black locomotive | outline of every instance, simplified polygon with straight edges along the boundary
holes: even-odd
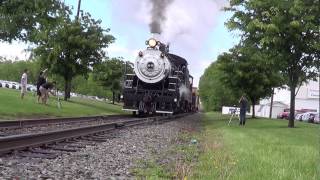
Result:
[[[134,63],[134,73],[125,75],[123,90],[123,98],[124,106],[122,110],[131,111],[135,114],[164,113],[169,113],[169,114],[193,111],[197,110],[198,104],[198,99],[197,94],[193,88],[192,90],[193,78],[189,73],[187,60],[175,54],[169,53],[169,47],[153,38],[152,38],[145,42],[149,46],[144,51],[140,51]]]

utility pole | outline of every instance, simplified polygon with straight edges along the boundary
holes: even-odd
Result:
[[[79,18],[80,9],[81,5],[81,0],[78,0],[78,6],[77,11],[76,20],[80,19]]]

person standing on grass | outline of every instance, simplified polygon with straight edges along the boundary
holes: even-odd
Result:
[[[41,94],[42,103],[46,105],[47,105],[47,101],[49,96],[49,92],[50,93],[55,96],[54,92],[50,91],[55,87],[56,83],[55,80],[54,82],[50,83],[52,82],[47,82],[41,85],[39,89]]]
[[[40,71],[39,77],[38,78],[36,86],[37,84],[37,93],[38,99],[37,97],[37,102],[40,103],[41,94],[40,90],[40,86],[46,83],[45,74],[46,68],[44,71]]]
[[[26,69],[25,68],[21,78],[21,99],[23,99],[25,94],[26,94],[27,88],[27,76],[28,70]]]
[[[247,100],[244,94],[243,94],[239,101],[240,105],[240,124],[238,124],[243,126],[245,125],[246,117],[246,110],[248,101]]]

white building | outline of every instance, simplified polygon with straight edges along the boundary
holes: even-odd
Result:
[[[310,82],[304,84],[299,88],[297,88],[298,94],[297,92],[295,103],[295,109],[297,110],[304,109],[317,110],[317,112],[320,112],[320,107],[319,109],[320,103],[319,86],[320,86],[319,82],[319,78],[318,77],[318,81],[308,81]],[[274,93],[274,101],[272,117],[276,117],[275,113],[281,109],[282,109],[281,113],[285,109],[290,107],[290,92],[288,88],[284,89],[276,88]],[[257,116],[265,117],[269,117],[270,104],[271,98],[267,99],[264,99],[260,101],[260,105],[257,105],[255,111]]]
[[[270,102],[263,103],[265,104],[260,103],[260,105],[256,105],[255,108],[255,115],[261,117],[269,117],[270,111]],[[288,105],[282,102],[278,101],[274,101],[273,104],[272,112],[271,117],[273,118],[277,118],[277,115],[282,112],[285,110],[283,109],[288,109],[289,107]]]
[[[317,110],[318,113],[319,111],[319,102],[320,104],[319,97],[320,99],[319,92],[319,79],[318,82],[314,81],[310,81],[310,82],[301,86],[296,96],[296,109],[313,109]]]

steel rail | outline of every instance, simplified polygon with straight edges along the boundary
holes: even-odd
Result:
[[[154,117],[152,118],[145,118],[133,119],[126,121],[121,122],[120,124],[116,122],[102,124],[102,125],[89,126],[77,128],[49,132],[32,134],[16,135],[4,137],[0,137],[0,154],[3,154],[11,152],[15,150],[21,150],[29,148],[63,141],[69,139],[85,136],[102,132],[113,130],[119,127],[124,126],[132,126],[154,121]]]
[[[24,127],[38,125],[57,124],[67,123],[82,122],[93,120],[100,120],[98,119],[105,120],[112,120],[117,118],[121,118],[130,117],[129,115],[103,115],[101,116],[90,116],[76,117],[72,117],[52,118],[34,119],[14,120],[10,121],[10,120],[0,122],[0,128],[7,128],[20,127]]]

